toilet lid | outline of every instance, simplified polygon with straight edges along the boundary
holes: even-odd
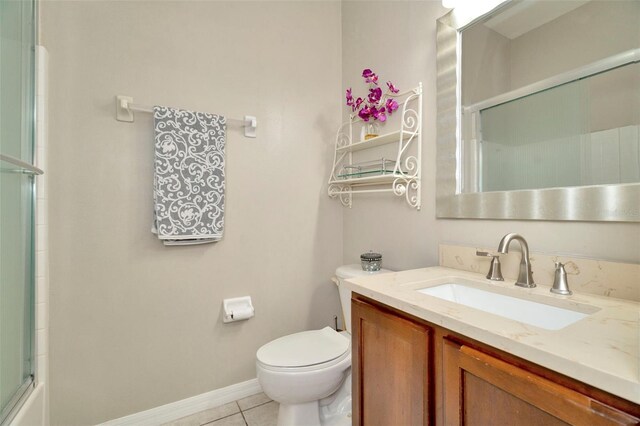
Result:
[[[257,351],[257,360],[264,364],[276,367],[302,367],[325,363],[341,356],[349,349],[350,342],[348,338],[329,327],[323,329],[296,333],[279,338],[264,345]]]

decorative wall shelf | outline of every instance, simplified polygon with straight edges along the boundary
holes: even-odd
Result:
[[[399,130],[393,132],[381,135],[367,140],[356,142],[352,144],[336,148],[336,152],[352,152],[384,145],[398,141],[401,136],[403,140],[409,139],[412,134],[413,133],[406,131],[403,132]]]
[[[328,195],[333,198],[338,198],[344,206],[351,207],[353,194],[378,193],[389,192],[397,196],[404,196],[409,205],[419,210],[421,206],[421,202],[422,126],[422,82],[417,87],[402,93],[386,95],[382,102],[387,98],[393,98],[398,102],[401,116],[399,129],[367,140],[354,140],[354,131],[359,134],[361,127],[366,124],[358,117],[354,117],[340,126],[337,132],[333,165],[328,187]],[[397,152],[393,170],[384,171],[380,170],[378,175],[370,172],[368,176],[343,178],[345,173],[341,171],[354,165],[354,153],[373,148],[393,144],[397,144]]]

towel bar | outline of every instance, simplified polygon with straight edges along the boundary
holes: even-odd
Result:
[[[131,97],[120,95],[116,95],[116,120],[126,122],[133,122],[134,118],[133,111],[148,113],[153,113],[153,107],[151,106],[141,105],[133,103],[133,98]],[[257,120],[256,116],[245,116],[244,119],[227,119],[227,124],[233,124],[244,128],[244,133],[245,137],[256,138]]]

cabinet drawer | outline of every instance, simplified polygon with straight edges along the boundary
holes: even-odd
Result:
[[[445,425],[461,425],[516,424],[520,426],[561,425],[640,425],[640,419],[604,404],[592,398],[489,355],[467,346],[445,339],[443,346],[444,394],[444,405]]]

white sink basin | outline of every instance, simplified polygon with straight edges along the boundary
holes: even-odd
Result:
[[[509,296],[480,289],[466,285],[454,283],[450,283],[419,289],[418,292],[456,303],[534,326],[549,330],[559,330],[588,316],[589,314],[532,301]]]

